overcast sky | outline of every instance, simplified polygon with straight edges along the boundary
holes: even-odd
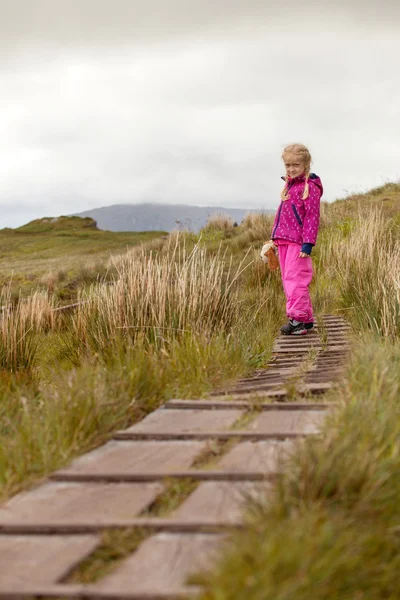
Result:
[[[59,215],[116,203],[162,202],[239,207],[273,208],[278,205],[283,171],[280,156],[284,145],[296,141],[307,144],[314,158],[313,170],[321,176],[327,200],[400,179],[400,84],[398,60],[400,53],[400,2],[396,0],[317,0],[0,0],[0,227],[16,226],[38,217]]]

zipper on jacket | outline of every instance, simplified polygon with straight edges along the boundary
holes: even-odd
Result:
[[[299,225],[302,226],[303,224],[299,214],[297,210],[295,205],[292,202],[292,209],[294,213],[296,219]]]
[[[275,227],[272,233],[271,239],[273,239],[279,224],[281,212],[282,210],[283,203],[281,200],[281,204],[278,211],[277,220]]]

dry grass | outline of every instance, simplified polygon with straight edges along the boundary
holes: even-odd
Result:
[[[217,230],[224,231],[222,232],[231,231],[234,227],[234,223],[232,218],[226,215],[218,214],[215,215],[211,215],[208,219],[206,224],[203,229],[203,230],[207,231],[208,229]]]
[[[22,369],[29,369],[33,367],[39,351],[39,340],[36,333],[56,329],[58,322],[59,315],[53,311],[55,304],[55,298],[47,292],[41,291],[35,292],[24,299],[19,299],[16,303],[12,302],[11,287],[0,290],[0,304],[2,308],[2,314],[0,318],[0,369],[16,372]]]
[[[243,220],[241,227],[245,230],[251,231],[254,235],[254,239],[263,240],[269,240],[274,219],[273,215],[266,213],[249,213]]]
[[[400,332],[400,247],[397,234],[393,227],[393,223],[379,209],[369,210],[360,209],[345,232],[340,228],[332,229],[320,249],[320,263],[322,268],[334,273],[338,283],[344,307],[351,310],[358,326],[362,328],[368,327],[385,336],[396,337]]]
[[[221,251],[210,258],[206,249],[198,244],[189,252],[184,245],[177,244],[172,252],[157,256],[147,253],[143,250],[116,263],[117,274],[111,283],[100,283],[81,293],[79,299],[81,304],[73,318],[74,333],[78,342],[91,349],[105,353],[111,350],[113,340],[133,342],[139,335],[152,343],[184,333],[201,333],[206,336],[223,331],[228,332],[238,315],[237,290],[236,283],[244,268],[243,260],[234,271],[231,263]]]
[[[266,240],[270,239],[274,217],[270,214],[264,213],[249,213],[243,220],[240,226],[237,234],[231,241],[231,247],[233,251],[239,251],[253,246],[261,246]]]

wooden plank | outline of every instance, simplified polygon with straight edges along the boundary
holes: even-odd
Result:
[[[278,376],[259,376],[246,378],[238,381],[235,387],[247,386],[253,384],[266,384],[275,385],[280,384],[289,377],[293,375],[294,370],[290,370],[287,374],[281,374]]]
[[[252,374],[242,378],[237,383],[252,381],[277,381],[282,380],[286,378],[295,372],[299,367],[301,363],[285,367],[280,367],[278,372],[278,369],[269,369],[262,373]]]
[[[269,383],[265,383],[253,384],[249,386],[238,386],[227,390],[226,394],[234,396],[265,393],[269,391],[276,391],[272,389],[277,387],[279,383]],[[281,384],[283,387],[284,383],[282,380]],[[283,388],[277,388],[280,390]]]
[[[205,447],[204,443],[193,441],[173,441],[169,442],[155,441],[140,442],[132,441],[111,441],[100,448],[86,454],[72,462],[71,466],[57,471],[54,475],[68,475],[72,478],[76,475],[96,475],[117,473],[121,475],[137,475],[155,472],[167,474],[172,470],[184,469],[191,465],[194,459]]]
[[[33,582],[31,583],[24,584],[15,589],[13,585],[10,588],[4,587],[2,591],[0,587],[0,600],[25,600],[35,598],[44,598],[48,599],[53,598],[75,598],[79,600],[86,599],[86,595],[83,595],[86,588],[82,585],[70,585],[66,586],[61,584],[37,584]]]
[[[215,413],[197,410],[193,402],[193,406],[191,410],[171,410],[159,409],[148,415],[145,419],[124,431],[124,433],[134,432],[143,433],[151,432],[154,433],[168,433],[173,431],[182,433],[189,432],[211,431],[215,430],[220,431],[230,427],[242,416],[242,411],[238,410],[230,410],[218,413]]]
[[[267,363],[275,366],[279,367],[278,368],[282,366],[292,366],[297,365],[302,363],[303,359],[302,355],[299,353],[297,353],[293,356],[282,356],[284,357],[277,356],[273,357],[270,363]]]
[[[281,379],[280,381],[276,382],[272,381],[272,382],[267,381],[243,383],[236,385],[238,386],[232,387],[229,391],[233,394],[243,394],[248,393],[254,390],[254,391],[259,392],[257,391],[271,390],[279,386],[283,386],[285,383],[285,381]]]
[[[274,347],[273,352],[276,354],[292,354],[294,351],[293,347],[289,346],[287,347]],[[308,347],[306,348],[297,349],[296,352],[301,352],[304,359],[304,353],[309,349]],[[322,350],[322,346],[318,348],[318,350]]]
[[[40,585],[32,584],[22,590],[18,591],[11,589],[0,593],[0,600],[31,600],[34,598],[45,598],[49,600],[52,598],[59,600],[63,598],[71,598],[79,600],[185,600],[198,597],[201,590],[195,586],[178,588],[174,589],[173,593],[160,591],[153,593],[136,593],[135,590],[129,590],[119,591],[117,595],[99,590],[92,590],[89,586],[77,585]]]
[[[262,480],[269,475],[261,471],[249,471],[241,473],[234,470],[204,470],[188,469],[178,471],[143,473],[138,473],[128,474],[123,472],[119,473],[85,474],[87,473],[55,473],[51,475],[51,479],[57,481],[103,482],[147,482],[163,480],[166,478],[171,479],[192,479],[196,481],[257,481]]]
[[[324,393],[329,390],[332,386],[332,382],[325,382],[323,383],[307,383],[301,384],[301,390],[305,393],[310,392],[308,393],[315,394],[320,394]]]
[[[111,529],[116,530],[130,528],[137,528],[146,529],[152,533],[161,531],[178,533],[215,532],[222,531],[228,529],[237,529],[243,527],[243,523],[239,522],[220,522],[204,519],[194,514],[191,519],[185,520],[176,518],[138,517],[127,520],[123,520],[110,518],[106,526],[94,523],[70,524],[59,525],[49,523],[33,524],[29,525],[15,524],[4,525],[3,534],[11,534],[15,536],[39,534],[43,536],[50,536],[54,534],[58,534],[79,535],[91,533],[99,533],[107,529]],[[242,485],[261,485],[265,487],[268,482],[266,477],[261,473],[259,473],[253,483],[241,476],[237,478],[236,482]],[[219,478],[218,483],[227,483],[229,480]]]
[[[177,432],[163,433],[120,432],[115,434],[115,438],[119,440],[147,440],[151,441],[156,440],[217,440],[222,441],[240,439],[258,440],[269,439],[284,439],[287,437],[296,437],[306,435],[306,433],[292,432],[270,432],[272,433],[254,431],[238,430],[231,431],[211,432],[192,432],[181,433]]]
[[[98,527],[107,527],[110,522],[129,523],[138,513],[149,505],[164,490],[164,486],[159,483],[128,484],[124,483],[109,484],[99,483],[61,483],[49,482],[30,491],[19,494],[13,498],[6,504],[0,508],[0,532],[5,529],[7,525],[18,524],[22,526],[37,525],[39,530],[54,526],[76,526],[75,530],[79,530],[80,525],[94,525]]]
[[[302,435],[317,433],[325,418],[326,413],[320,411],[304,410],[302,411],[272,411],[264,412],[259,415],[249,424],[248,429],[254,432],[272,435],[285,435],[289,434]]]
[[[246,401],[225,401],[203,400],[196,401],[196,408],[204,410],[225,410],[233,408],[248,410],[254,408],[265,411],[276,410],[301,410],[305,409],[316,410],[325,410],[337,404],[334,403],[325,403],[321,402],[317,403],[297,403],[293,402],[277,403],[264,403],[260,402],[254,403]],[[194,401],[186,400],[173,400],[166,403],[165,408],[170,409],[180,408],[183,409],[191,409]]]
[[[313,339],[308,339],[306,335],[297,338],[294,336],[290,336],[279,338],[275,341],[274,346],[275,347],[283,345],[290,345],[295,348],[306,346],[311,347],[320,346],[322,343],[319,338]]]
[[[224,399],[229,400],[244,399],[257,401],[263,398],[268,398],[280,400],[281,399],[283,400],[287,394],[286,389],[279,388],[279,389],[260,391],[250,392],[244,395],[244,393],[239,395],[228,392],[224,393],[220,391],[210,395],[214,400],[223,401]]]
[[[98,537],[93,535],[71,536],[46,536],[0,535],[0,591],[24,589],[28,586],[50,584],[55,583],[71,571],[73,567],[85,558],[95,549],[99,541]]]
[[[252,499],[259,499],[265,495],[267,484],[263,483],[237,482],[204,482],[189,496],[177,510],[172,513],[171,518],[180,521],[187,523],[191,523],[195,520],[205,523],[225,525],[223,524],[233,524],[242,522],[243,510],[246,504]]]
[[[340,352],[348,349],[349,345],[348,344],[340,343],[342,344],[332,346],[330,347],[329,345],[324,348],[324,352],[334,351],[339,353]],[[293,352],[293,348],[289,348],[284,347],[286,348],[277,348],[277,349],[273,351],[278,354],[292,353]]]
[[[278,382],[287,377],[287,375],[292,373],[295,371],[295,367],[289,367],[291,368],[276,370],[268,370],[263,373],[257,373],[256,375],[252,375],[238,380],[238,384],[252,382],[276,381]]]
[[[231,451],[224,455],[216,466],[217,470],[226,471],[230,470],[233,472],[246,474],[247,472],[260,473],[265,475],[274,474],[281,470],[283,462],[294,448],[293,441],[287,440],[282,442],[266,441],[252,442],[248,441],[237,444]]]
[[[203,570],[212,566],[216,559],[218,551],[223,547],[224,536],[217,534],[176,534],[160,533],[145,540],[134,554],[128,558],[112,573],[91,587],[105,592],[115,594],[128,590],[135,590],[136,594],[164,592],[173,593],[176,589],[181,590],[190,574],[198,570]]]

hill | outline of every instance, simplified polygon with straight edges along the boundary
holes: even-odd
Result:
[[[15,229],[16,232],[29,233],[58,232],[59,231],[74,230],[75,233],[80,230],[92,229],[93,230],[98,230],[96,221],[90,218],[83,218],[72,216],[61,216],[59,217],[44,217],[40,219],[37,219]]]
[[[227,215],[239,224],[248,212],[261,212],[254,209],[192,206],[175,204],[171,205],[158,204],[118,204],[89,210],[74,214],[80,217],[90,217],[96,221],[100,229],[115,231],[148,231],[161,230],[170,232],[175,229],[188,229],[197,233],[206,223],[210,216],[218,214]],[[265,212],[274,212],[267,209]]]
[[[110,255],[123,253],[130,247],[159,238],[167,232],[160,231],[136,232],[115,232],[99,230],[95,221],[91,218],[63,217],[47,217],[32,221],[16,229],[6,228],[0,231],[0,286],[11,284],[16,293],[20,288],[24,295],[39,284],[57,292],[60,298],[68,299],[74,296],[77,285],[90,281],[103,271]]]

